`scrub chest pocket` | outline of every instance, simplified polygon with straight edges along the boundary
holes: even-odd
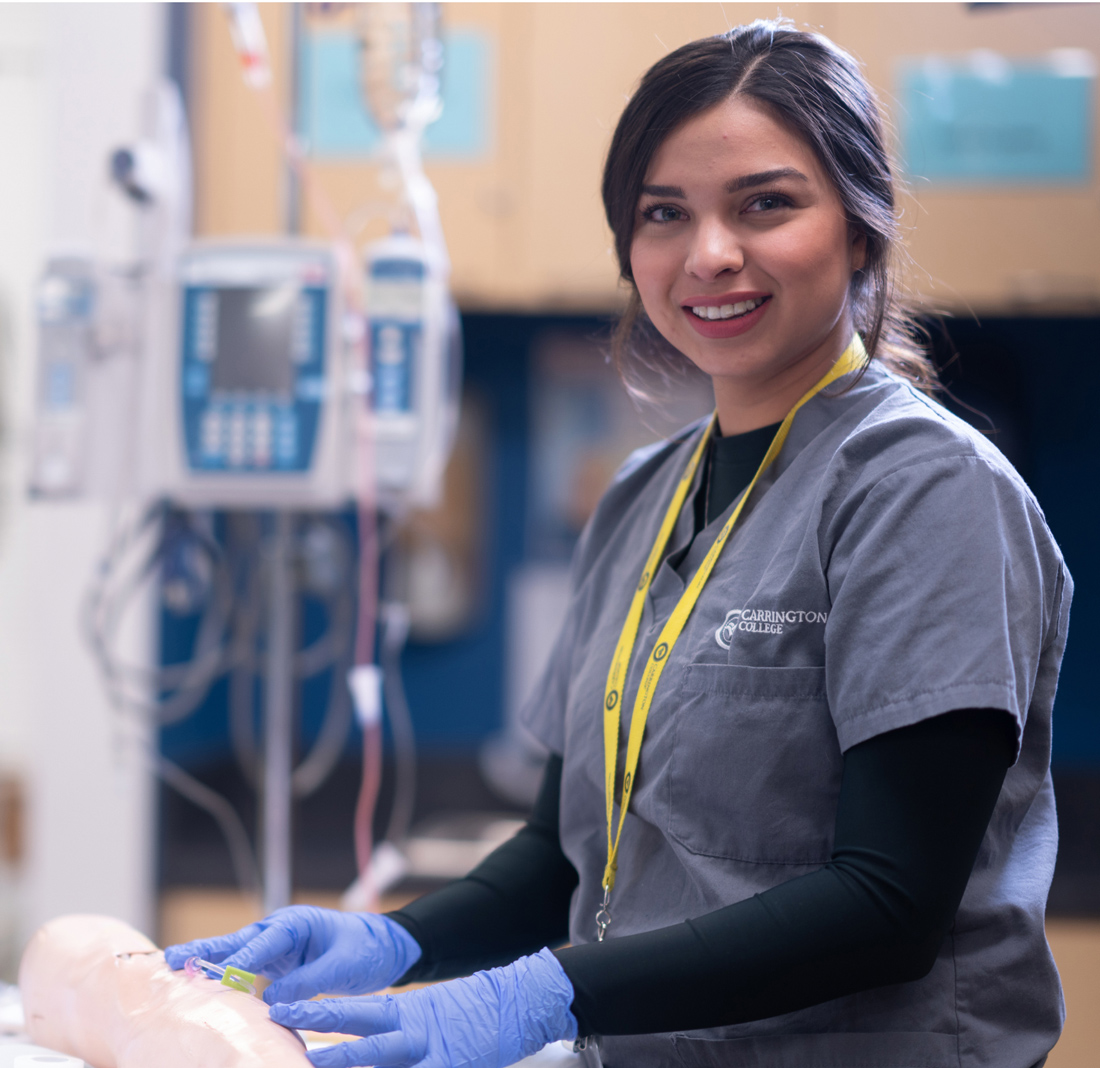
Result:
[[[696,855],[760,864],[820,865],[829,859],[843,761],[827,701],[824,667],[771,667],[695,663],[686,667],[677,708],[669,775],[669,836]]]

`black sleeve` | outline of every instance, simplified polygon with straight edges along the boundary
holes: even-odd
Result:
[[[967,709],[884,734],[853,748],[845,755],[832,858],[821,870],[705,916],[652,932],[559,950],[558,956],[574,987],[580,1033],[629,1034],[713,1026],[772,1016],[865,989],[918,978],[929,970],[957,908],[1012,755],[1013,725],[1005,712]],[[425,953],[401,982],[448,978],[504,963],[567,937],[568,904],[578,877],[557,842],[561,759],[551,757],[531,821],[468,876],[389,915],[414,935]]]
[[[994,710],[962,710],[886,733],[854,747],[845,754],[832,857],[822,869],[696,919],[651,932],[559,950],[556,954],[576,990],[573,1007],[582,1035],[646,1033],[726,1025],[777,1015],[869,988],[913,980],[927,974],[952,923],[1013,754],[1015,728],[1006,713]]]
[[[549,759],[534,810],[525,826],[464,878],[387,915],[409,931],[424,950],[421,958],[399,982],[403,983],[451,978],[513,961],[520,956],[563,943],[567,940],[570,899],[579,877],[562,851],[558,834],[562,760],[556,754]]]

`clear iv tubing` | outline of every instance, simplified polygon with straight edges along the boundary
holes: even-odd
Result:
[[[378,550],[377,527],[373,500],[366,499],[366,492],[360,494],[358,514],[360,553],[359,570],[359,594],[355,654],[355,665],[369,665],[374,663],[375,634],[377,623],[378,573]],[[373,818],[381,783],[382,759],[382,732],[381,717],[377,716],[362,725],[363,741],[363,764],[362,779],[354,818],[354,839],[357,868],[362,879],[368,875],[373,847]],[[373,476],[373,436],[368,428],[360,444]],[[368,896],[373,899],[373,889],[367,885]],[[360,419],[370,418],[361,413]]]

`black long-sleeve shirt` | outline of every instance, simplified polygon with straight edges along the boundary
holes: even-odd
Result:
[[[993,710],[963,710],[887,733],[852,748],[845,756],[833,854],[824,867],[741,902],[667,928],[556,951],[573,985],[580,1033],[633,1034],[717,1026],[776,1015],[872,987],[917,979],[928,972],[954,917],[1012,754],[1013,738],[1008,714]],[[389,915],[418,939],[424,954],[402,981],[442,979],[505,963],[568,938],[568,909],[578,876],[561,849],[557,832],[562,760],[549,760],[539,800],[527,825],[466,877]]]

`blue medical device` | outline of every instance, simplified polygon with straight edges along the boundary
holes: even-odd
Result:
[[[437,506],[444,470],[457,426],[461,369],[461,343],[457,312],[449,295],[445,274],[422,240],[401,232],[372,243],[365,251],[366,324],[370,359],[372,424],[375,447],[375,475],[380,505],[398,512],[408,505]]]
[[[298,506],[339,504],[350,495],[346,370],[339,334],[337,268],[330,248],[300,242],[198,245],[181,255],[174,284],[172,330],[176,359],[161,361],[172,373],[153,377],[158,402],[147,406],[156,415],[147,440],[160,458],[149,489],[191,505],[238,506]]]
[[[368,321],[373,382],[374,411],[384,418],[412,414],[415,410],[416,370],[424,340],[420,306],[422,289],[427,270],[421,259],[394,257],[376,258],[368,266],[368,282],[373,298],[373,314]]]
[[[313,459],[325,384],[326,285],[291,282],[227,287],[206,278],[184,288],[181,393],[188,465],[192,471],[262,472],[273,471],[308,472]]]

